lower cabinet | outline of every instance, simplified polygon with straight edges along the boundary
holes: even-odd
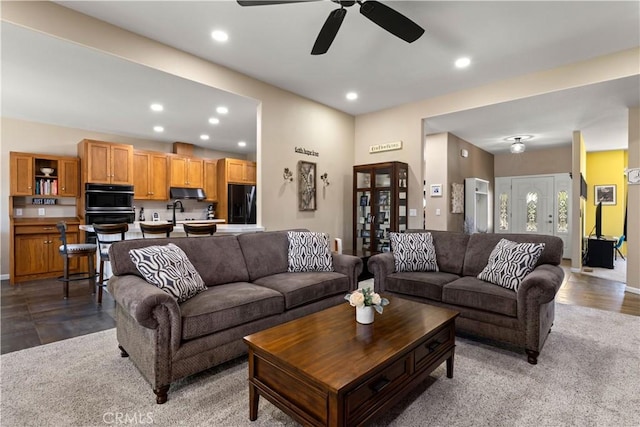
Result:
[[[39,225],[18,225],[14,227],[13,268],[13,274],[11,278],[11,284],[36,279],[62,276],[64,267],[63,258],[58,251],[61,244],[60,236],[54,223]],[[79,225],[68,225],[67,238],[68,243],[79,243]],[[80,267],[78,258],[71,258],[69,264],[70,272],[78,271]]]

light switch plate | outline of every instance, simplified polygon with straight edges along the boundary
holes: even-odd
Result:
[[[413,217],[417,216],[417,210],[415,209],[409,209],[409,216]]]
[[[41,216],[45,216],[45,208],[38,208],[38,215]]]
[[[441,208],[440,210],[439,208],[435,210],[435,214],[436,216],[440,216],[441,214]]]

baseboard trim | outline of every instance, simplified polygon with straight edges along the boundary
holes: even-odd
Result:
[[[10,275],[8,274],[3,274],[1,275],[0,276],[0,280],[8,280],[10,279]]]
[[[626,284],[625,291],[626,292],[627,292],[635,294],[640,294],[640,288],[631,287],[627,285]]]

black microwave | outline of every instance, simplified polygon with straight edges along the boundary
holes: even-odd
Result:
[[[101,184],[85,183],[85,212],[98,211],[132,211],[134,204],[134,187],[131,185],[119,185]]]

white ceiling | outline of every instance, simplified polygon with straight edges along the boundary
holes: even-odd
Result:
[[[345,21],[327,55],[315,56],[308,54],[329,12],[339,6],[329,1],[248,7],[241,7],[234,1],[149,1],[127,2],[97,1],[64,1],[58,3],[325,104],[354,115],[416,101],[640,46],[640,2],[583,1],[555,2],[460,2],[390,1],[384,2],[426,28],[425,34],[411,45],[393,36],[358,13],[358,5],[349,8]],[[215,148],[219,137],[230,145],[218,149],[230,150],[239,138],[255,145],[255,121],[250,117],[256,106],[255,100],[237,99],[221,92],[57,40],[33,34],[2,23],[2,114],[51,123],[155,139],[147,107],[151,96],[160,98],[166,107],[166,141],[183,141],[205,146],[198,138],[202,124],[220,101],[233,106],[229,115],[211,134],[210,146]],[[530,148],[570,144],[573,130],[582,129],[588,151],[624,148],[627,143],[626,108],[640,105],[640,81],[637,77],[429,119],[425,120],[427,132],[449,131],[492,153],[507,151],[509,145],[500,139],[520,132],[536,136],[526,145]],[[222,45],[212,41],[209,34],[216,28],[229,32],[230,40]],[[453,61],[464,54],[473,60],[469,69],[455,70]],[[353,89],[361,95],[356,102],[346,101],[343,95]],[[97,77],[87,80],[86,66]],[[42,58],[47,58],[47,67],[42,67]]]

